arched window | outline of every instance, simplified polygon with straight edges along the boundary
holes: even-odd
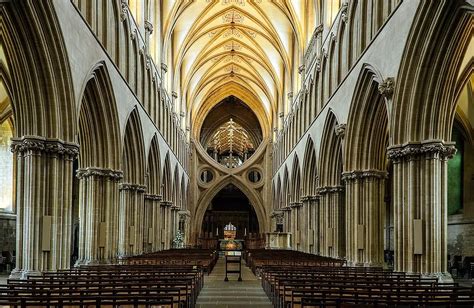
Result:
[[[12,127],[10,122],[7,120],[0,124],[0,191],[0,211],[7,211],[9,212],[13,210],[13,155],[10,150],[11,139],[13,135]]]

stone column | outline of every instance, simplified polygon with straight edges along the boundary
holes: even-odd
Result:
[[[320,196],[319,194],[317,195],[311,196],[310,201],[313,221],[311,225],[313,241],[312,240],[313,246],[313,253],[320,255],[320,247],[319,232],[320,228],[319,228],[320,206]]]
[[[120,171],[101,168],[90,167],[77,170],[77,176],[80,181],[79,186],[79,257],[75,265],[87,264],[114,263],[117,256],[118,230],[118,182],[124,174]]]
[[[189,210],[182,210],[178,211],[179,222],[179,226],[181,224],[185,225],[182,231],[184,234],[184,241],[185,245],[188,245],[189,243],[190,226],[190,222],[191,214]]]
[[[302,244],[300,231],[302,226],[298,225],[301,224],[300,210],[302,206],[302,203],[298,202],[294,202],[290,204],[291,217],[292,223],[291,221],[293,242],[294,243],[293,248],[295,250],[302,250]]]
[[[171,245],[171,212],[172,202],[168,201],[161,201],[160,206],[161,204],[163,214],[162,225],[162,237],[163,249],[170,249]]]
[[[313,231],[310,225],[312,207],[311,206],[311,196],[306,196],[302,198],[302,207],[300,211],[301,224],[300,228],[301,230],[302,251],[310,253],[310,245],[312,245],[313,240],[312,236]]]
[[[347,216],[346,214],[347,235],[347,246],[346,244],[347,259],[350,264],[357,266],[382,266],[384,261],[384,231],[385,209],[384,197],[385,189],[385,180],[387,176],[387,172],[378,170],[365,170],[363,171],[354,171],[343,173],[343,179],[346,184]]]
[[[146,186],[137,184],[123,183],[120,186],[119,232],[119,256],[125,256],[138,255],[143,253],[144,232],[144,194],[146,190]]]
[[[70,267],[72,231],[72,198],[73,172],[73,162],[79,152],[79,145],[55,139],[48,139],[37,136],[23,136],[25,137],[12,139],[11,147],[16,159],[15,169],[16,179],[16,193],[14,200],[17,210],[17,232],[16,267],[11,274],[11,278],[24,278],[28,275],[40,274],[40,272],[50,270],[66,269]]]
[[[340,258],[345,256],[345,214],[343,198],[343,194],[344,190],[342,186],[327,186],[318,188],[318,192],[320,196],[320,213],[319,217],[320,247],[321,255]]]
[[[171,208],[171,224],[170,231],[171,242],[173,242],[176,236],[179,225],[178,226],[179,220],[178,213],[180,209],[179,207],[173,205]]]
[[[144,252],[154,252],[160,250],[161,238],[161,216],[160,201],[162,200],[162,196],[153,194],[144,194],[145,204],[145,223],[144,246]]]
[[[441,280],[449,280],[451,276],[447,272],[447,159],[452,158],[456,151],[453,144],[435,140],[429,140],[421,142],[394,146],[388,148],[388,156],[393,162],[393,188],[395,257],[394,266],[396,271],[420,273],[430,276],[437,277]]]

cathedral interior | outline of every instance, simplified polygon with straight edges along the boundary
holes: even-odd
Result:
[[[272,284],[276,265],[297,276],[299,266],[313,267],[316,274],[322,266],[357,271],[383,270],[430,280],[446,290],[452,285],[473,287],[474,269],[474,1],[470,0],[175,0],[0,0],[0,307],[11,294],[2,292],[1,283],[21,283],[49,273],[114,270],[128,266],[142,276],[155,264],[157,272],[198,261],[203,271],[214,272],[201,293],[168,305],[165,297],[155,304],[165,307],[213,307],[208,287],[221,278],[228,249],[241,252],[244,282],[263,292],[262,303],[237,306],[260,307],[321,307],[322,299],[313,294],[300,295],[301,302],[290,302],[264,283]],[[474,288],[454,302],[471,299],[474,306]],[[142,299],[145,307],[155,302]],[[137,267],[148,263],[146,272]],[[31,298],[42,297],[31,290]]]

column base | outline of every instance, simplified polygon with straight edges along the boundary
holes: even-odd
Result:
[[[39,271],[27,270],[23,270],[21,273],[20,279],[26,280],[30,276],[41,276],[41,272]]]
[[[21,279],[22,274],[22,270],[17,268],[16,268],[12,270],[9,276],[9,279]]]

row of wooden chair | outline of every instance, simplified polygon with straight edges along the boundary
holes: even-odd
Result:
[[[336,260],[332,263],[327,261],[327,257],[321,257],[320,264],[313,265],[309,263],[302,265],[296,264],[307,262],[307,257],[302,253],[291,251],[268,251],[268,255],[263,251],[249,251],[245,253],[250,264],[256,264],[254,257],[261,261],[256,269],[260,276],[263,288],[271,300],[275,307],[433,307],[474,307],[474,288],[461,287],[456,283],[439,283],[436,278],[425,278],[418,274],[409,274],[390,271],[381,268],[355,267],[348,267]],[[281,264],[262,264],[261,259],[266,260],[270,255]],[[287,262],[292,263],[291,265],[282,265]]]
[[[0,285],[0,306],[15,307],[146,307],[164,307],[169,308],[194,307],[199,293],[203,286],[204,280],[204,267],[199,264],[207,264],[208,260],[214,258],[215,252],[205,250],[182,250],[180,251],[168,251],[125,259],[134,259],[130,263],[110,265],[88,265],[66,270],[61,270],[53,272],[44,272],[39,276],[32,276],[27,279],[9,279],[6,285]],[[173,257],[177,260],[184,261],[174,264],[170,261]],[[160,263],[160,258],[166,259],[170,262]],[[194,260],[195,264],[190,264],[189,259]],[[154,258],[157,262],[151,262]],[[199,256],[203,257],[199,261]]]

